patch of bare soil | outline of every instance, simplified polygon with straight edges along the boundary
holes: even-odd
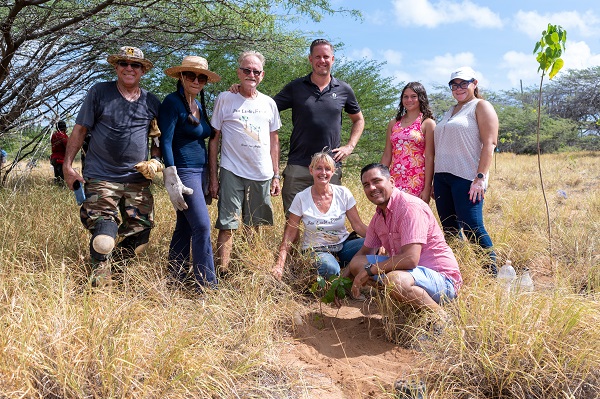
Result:
[[[381,319],[376,305],[372,300],[363,301],[349,300],[339,309],[323,304],[321,309],[318,302],[310,304],[303,316],[303,324],[296,327],[295,334],[287,340],[281,359],[290,366],[303,370],[303,381],[306,388],[302,394],[301,398],[335,399],[384,398],[393,398],[393,383],[401,376],[410,373],[419,353],[413,350],[402,348],[386,339]]]

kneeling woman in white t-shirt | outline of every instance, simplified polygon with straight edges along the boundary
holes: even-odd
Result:
[[[348,239],[350,234],[344,225],[347,217],[354,231],[361,237],[365,236],[367,227],[361,220],[356,207],[356,201],[348,188],[330,183],[331,178],[335,171],[335,162],[326,152],[321,152],[314,155],[309,166],[310,173],[313,177],[313,185],[298,193],[295,197],[289,209],[289,214],[279,251],[278,259],[272,270],[272,274],[279,280],[283,273],[285,262],[290,246],[297,235],[300,222],[304,222],[304,230],[302,250],[314,252],[318,274],[326,278],[332,275],[340,275],[340,262],[344,267],[362,246],[364,238]]]

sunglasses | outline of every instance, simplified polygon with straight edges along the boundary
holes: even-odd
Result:
[[[474,79],[470,79],[472,80],[463,81],[459,83],[450,83],[449,86],[451,89],[451,91],[454,91],[458,89],[458,88],[465,89],[469,86],[470,83],[474,82]]]
[[[142,64],[134,62],[132,63],[124,61],[118,61],[117,64],[118,65],[124,68],[126,68],[129,66],[133,69],[140,69],[142,68]]]
[[[196,75],[194,72],[186,71],[180,73],[183,77],[183,78],[190,82],[194,82],[197,79],[199,83],[205,83],[209,80],[208,79],[207,75],[201,74]]]
[[[263,71],[254,70],[247,68],[240,67],[239,69],[246,75],[250,75],[251,73],[256,77],[258,77],[262,72]]]

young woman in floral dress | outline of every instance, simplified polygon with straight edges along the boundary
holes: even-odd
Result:
[[[428,203],[430,198],[432,186],[434,163],[434,155],[433,134],[435,125],[429,105],[426,90],[420,82],[410,82],[402,89],[401,100],[396,117],[390,121],[387,128],[385,149],[380,162],[389,167],[395,186],[402,190],[418,197]]]

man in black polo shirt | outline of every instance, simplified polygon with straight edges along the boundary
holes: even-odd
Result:
[[[364,119],[352,88],[346,83],[331,76],[331,68],[334,62],[334,49],[332,44],[324,39],[317,39],[312,42],[308,59],[312,67],[312,74],[294,80],[285,86],[274,98],[279,111],[292,108],[293,131],[290,140],[290,147],[287,166],[283,173],[284,180],[282,192],[283,203],[286,214],[296,194],[314,183],[308,168],[312,155],[327,148],[336,162],[336,172],[330,182],[341,185],[341,162],[350,155],[356,146],[364,128]],[[349,142],[341,147],[341,134],[342,110],[347,113],[352,122]]]

